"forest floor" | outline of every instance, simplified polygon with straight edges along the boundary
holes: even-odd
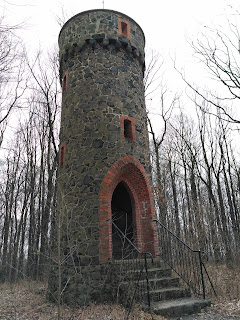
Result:
[[[50,303],[46,300],[47,283],[32,281],[22,281],[14,284],[5,283],[0,285],[0,320],[58,320],[58,312],[57,305]],[[212,298],[213,306],[197,315],[185,316],[178,318],[180,320],[235,320],[240,319],[240,272],[239,268],[228,269],[226,266],[216,266],[208,268],[218,293],[218,298]],[[61,320],[123,320],[126,315],[126,311],[122,306],[108,304],[104,305],[92,305],[85,308],[70,308],[66,306],[61,306]],[[163,320],[163,317],[154,315],[152,319],[151,315],[138,310],[134,310],[131,315],[130,319],[135,320]]]

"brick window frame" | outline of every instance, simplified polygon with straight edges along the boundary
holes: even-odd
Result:
[[[120,116],[121,130],[121,139],[124,140],[132,141],[136,141],[135,128],[135,123],[134,118],[126,116]]]
[[[118,20],[118,27],[120,36],[123,36],[129,39],[130,39],[130,23],[127,21],[120,18]]]
[[[65,159],[66,147],[66,143],[64,142],[60,144],[59,151],[59,168],[63,168],[65,164]]]
[[[67,91],[68,83],[68,72],[65,72],[62,79],[62,94],[63,94]]]
[[[155,208],[151,189],[148,177],[144,169],[138,160],[131,156],[126,156],[115,163],[106,174],[101,185],[99,197],[99,259],[100,263],[105,263],[112,258],[112,226],[110,220],[112,216],[111,202],[113,193],[117,185],[121,182],[123,183],[127,190],[131,199],[132,205],[133,223],[135,228],[134,241],[135,244],[140,251],[146,251],[150,252],[155,256],[158,252],[158,245],[156,225],[152,222],[155,217]]]

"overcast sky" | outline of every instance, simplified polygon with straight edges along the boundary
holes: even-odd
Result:
[[[193,58],[193,54],[189,45],[186,39],[196,39],[209,27],[217,26],[224,23],[229,16],[232,20],[232,14],[231,5],[235,8],[239,7],[239,0],[164,0],[104,0],[104,8],[119,11],[126,14],[135,20],[142,28],[145,34],[146,42],[146,47],[162,54],[166,60],[171,56],[176,56],[178,66],[186,69],[188,73],[197,75],[198,79],[200,80],[203,69]],[[12,24],[24,22],[24,30],[20,31],[29,52],[39,47],[44,50],[50,49],[57,41],[60,27],[57,21],[57,17],[63,18],[62,10],[67,18],[86,10],[103,8],[103,0],[5,0],[0,0],[0,8],[5,16],[7,21]],[[171,80],[173,86],[179,84],[181,78],[176,75],[167,66],[167,75]]]
[[[203,25],[208,25],[218,22],[227,11],[228,4],[235,2],[228,0],[203,0],[199,1],[189,0],[119,0],[104,0],[104,5],[105,9],[111,9],[125,13],[134,19],[143,28],[146,38],[147,46],[161,51],[178,50],[179,47],[184,48],[186,35],[196,36]],[[70,17],[82,11],[103,7],[103,0],[35,0],[0,0],[3,12],[8,20],[12,23],[25,21],[25,25],[27,29],[23,34],[29,46],[37,45],[38,43],[43,46],[49,46],[56,41],[60,28],[56,21],[56,16],[62,16],[62,10]]]

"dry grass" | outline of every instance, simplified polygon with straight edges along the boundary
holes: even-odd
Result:
[[[49,303],[46,299],[46,292],[47,284],[42,282],[24,281],[13,285],[7,284],[0,284],[0,320],[58,320],[57,307],[55,304]],[[218,298],[210,297],[214,305],[213,312],[220,313],[226,316],[234,316],[240,319],[240,267],[234,267],[229,269],[224,265],[214,266],[209,264],[208,270],[215,287],[218,294]],[[61,307],[61,320],[123,320],[126,315],[126,311],[122,306],[109,304],[103,305],[97,305],[93,304],[85,308],[70,308],[66,306]],[[149,314],[136,309],[132,312],[130,320],[162,320],[166,318],[158,316],[153,317]]]
[[[46,301],[46,289],[47,285],[41,282],[25,281],[13,285],[7,284],[0,284],[0,320],[53,320],[58,319],[57,306]],[[123,320],[126,315],[126,311],[122,306],[109,304],[103,305],[97,305],[93,304],[84,308],[70,308],[66,306],[61,307],[61,320],[67,320]],[[154,318],[149,314],[136,309],[132,313],[130,317],[131,320],[162,320],[166,318],[158,316],[154,316]]]
[[[209,274],[214,285],[215,289],[217,293],[217,299],[210,290],[209,284],[207,287],[207,291],[211,293],[209,297],[211,299],[215,309],[217,309],[221,312],[226,313],[233,315],[240,316],[240,266],[234,266],[231,268],[229,268],[225,265],[208,265],[207,268]]]

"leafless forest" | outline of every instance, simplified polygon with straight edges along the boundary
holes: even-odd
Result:
[[[170,102],[166,97],[169,89],[160,85],[155,88],[159,93],[161,103],[157,106],[163,125],[157,131],[149,119],[150,146],[156,210],[160,221],[194,248],[204,250],[213,263],[232,265],[239,264],[240,173],[239,152],[239,133],[240,117],[237,113],[238,103],[240,99],[240,74],[237,29],[232,25],[230,36],[217,29],[213,42],[208,37],[191,44],[194,52],[209,70],[209,74],[219,81],[220,93],[213,92],[210,87],[202,89],[191,83],[182,72],[182,78],[186,85],[188,94],[188,104],[192,109],[191,115],[184,110],[182,97],[176,94]],[[15,32],[22,26],[7,26],[2,18],[0,22],[0,170],[1,179],[0,200],[0,281],[15,281],[21,279],[44,279],[53,261],[52,249],[57,240],[54,227],[56,223],[56,178],[58,166],[58,137],[60,122],[61,93],[58,72],[58,58],[56,52],[47,53],[38,52],[34,58],[29,58]],[[146,87],[149,93],[155,84],[154,77],[158,71],[158,61],[153,57],[146,72]]]

